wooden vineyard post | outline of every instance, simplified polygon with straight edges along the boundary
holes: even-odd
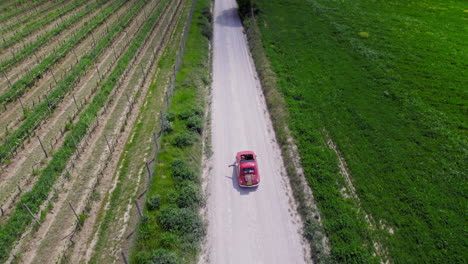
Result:
[[[142,213],[137,200],[135,200],[136,207],[140,217],[142,217]]]
[[[75,210],[71,204],[72,203],[68,202],[70,207],[72,210],[78,222],[78,225],[81,226],[80,220]]]
[[[104,135],[106,142],[110,152],[112,152],[112,150],[106,135]]]
[[[41,141],[39,136],[37,136],[38,139],[42,149],[47,159],[48,157],[47,151],[46,151],[44,146],[43,145],[42,141]]]
[[[2,72],[4,76],[7,80],[9,84],[10,88],[12,86],[10,80],[9,79],[3,70],[2,71]]]
[[[125,264],[128,264],[128,262],[124,252],[122,250],[121,253],[123,260]]]
[[[78,105],[74,94],[72,94],[73,99],[75,104],[78,109],[80,107]]]
[[[22,205],[26,208],[26,209],[30,215],[37,224],[39,224],[38,220],[37,219],[30,210],[28,206],[25,204]]]
[[[148,177],[151,181],[151,174],[150,169],[148,164],[149,163],[145,161],[145,164],[147,169],[148,175]]]
[[[24,106],[22,102],[21,97],[18,97],[20,104],[22,108],[24,115],[26,112]]]

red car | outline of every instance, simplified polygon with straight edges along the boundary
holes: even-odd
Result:
[[[236,163],[229,166],[235,166],[236,164],[237,169],[237,173],[238,183],[240,187],[253,187],[258,186],[260,180],[260,176],[257,164],[256,157],[257,157],[253,151],[242,151],[237,153],[236,158]]]

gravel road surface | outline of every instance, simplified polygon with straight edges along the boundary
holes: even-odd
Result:
[[[295,209],[290,187],[275,138],[263,95],[237,12],[235,0],[216,0],[214,14],[213,68],[212,101],[212,144],[214,153],[205,172],[205,182],[207,186],[207,207],[208,233],[204,251],[200,259],[201,263],[223,264],[228,263],[238,264],[305,263],[310,262],[310,253],[301,236],[301,221]],[[243,150],[253,150],[257,153],[261,180],[259,188],[238,188],[234,167],[227,167],[235,161],[235,153]]]

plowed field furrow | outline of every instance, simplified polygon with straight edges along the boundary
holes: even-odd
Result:
[[[30,134],[46,117],[51,115],[53,111],[67,93],[70,91],[92,64],[98,54],[94,55],[87,55],[87,58],[82,57],[75,68],[71,67],[67,76],[63,80],[56,82],[57,86],[47,96],[44,101],[40,102],[35,108],[31,110],[24,122],[11,134],[6,137],[0,149],[0,163],[4,164],[7,158],[11,157],[13,152],[19,147]],[[97,19],[93,20],[93,23],[87,27],[86,31],[90,30],[89,26],[95,27],[99,24],[103,24],[109,16],[124,4],[124,0],[118,0],[110,6],[104,9],[101,15]],[[105,43],[96,48],[92,48],[95,52],[102,53],[104,47],[107,47],[111,43]],[[120,28],[114,30],[113,38],[120,30]],[[54,83],[57,78],[53,74]],[[91,60],[88,63],[84,60]]]
[[[77,121],[82,109],[86,107],[89,103],[91,98],[96,91],[97,84],[100,78],[97,70],[92,70],[85,75],[74,90],[72,95],[68,96],[58,107],[53,117],[46,122],[36,131],[36,135],[41,139],[50,155],[57,149],[61,147],[65,134],[61,133],[70,121],[74,124]],[[4,214],[7,216],[17,200],[20,191],[14,188],[19,185],[23,191],[29,191],[34,184],[36,179],[32,174],[33,167],[38,170],[44,167],[48,163],[44,162],[45,158],[42,148],[36,137],[30,143],[26,144],[24,148],[16,157],[14,162],[5,168],[0,179],[0,204],[4,210]],[[126,36],[126,33],[122,32],[103,55],[99,59],[98,68],[104,79],[115,65],[115,56],[120,56],[125,50],[129,42],[133,39],[134,35]],[[126,30],[129,32],[136,32],[139,25],[134,18],[131,24]],[[122,18],[131,6],[130,5],[118,11]],[[144,12],[140,11],[137,20],[144,21]],[[150,3],[147,9],[153,8]],[[119,18],[119,13],[114,15]],[[114,50],[117,51],[114,55]]]
[[[45,14],[43,18],[36,19],[26,25],[24,21],[29,18],[35,17],[41,14],[40,12],[37,12],[28,17],[25,17],[14,24],[10,24],[8,28],[12,29],[14,25],[24,24],[24,25],[23,29],[11,31],[10,34],[2,34],[3,37],[0,46],[2,53],[6,51],[6,49],[12,46],[16,43],[21,41],[28,45],[28,36],[29,36],[38,30],[47,26],[51,23],[60,18],[77,7],[85,3],[85,1],[75,1],[77,2],[72,2],[67,5],[60,6],[60,9],[50,12],[46,12],[51,8],[56,8],[59,4],[59,2],[51,2],[51,4],[42,10]]]
[[[27,2],[22,5],[18,6],[20,7],[12,6],[9,10],[2,11],[1,15],[0,16],[0,27],[2,27],[10,20],[16,20],[14,19],[20,16],[27,16],[33,13],[38,11],[40,9],[45,5],[47,5],[49,0],[41,0],[31,3],[32,2]]]
[[[67,259],[72,263],[112,263],[120,260],[120,249],[126,247],[129,241],[124,238],[137,221],[137,213],[133,203],[136,197],[146,185],[146,171],[143,161],[149,158],[150,146],[154,143],[151,135],[140,140],[143,145],[134,146],[142,151],[136,156],[121,153],[125,150],[123,144],[128,143],[129,133],[135,130],[130,130],[135,122],[142,123],[141,115],[135,110],[127,122],[126,129],[123,133],[121,144],[120,153],[113,152],[114,160],[110,173],[112,177],[105,181],[101,180],[97,190],[101,199],[95,201],[83,228],[75,239]],[[146,65],[145,69],[152,69],[148,76],[153,76],[156,70],[155,66],[175,30],[176,22],[181,19],[182,1],[177,4],[173,3],[155,32],[148,48],[142,56],[140,63]],[[164,102],[164,96],[159,96],[164,93],[151,95],[151,107],[145,108],[146,114],[152,118],[159,115],[159,105]],[[147,92],[152,80],[151,78],[147,78],[135,109],[140,109],[144,101],[148,104]],[[153,53],[156,46],[159,52],[154,57]],[[123,163],[129,164],[125,169],[121,169]],[[137,70],[132,78],[139,78]],[[125,158],[117,163],[121,155],[125,155]],[[130,141],[134,140],[135,132],[130,137]],[[116,195],[117,199],[109,199]]]
[[[17,101],[11,104],[9,108],[0,115],[0,142],[3,142],[7,131],[14,131],[21,123],[24,120],[23,115],[23,107],[26,109],[33,110],[36,105],[45,100],[45,96],[61,82],[71,72],[70,69],[76,65],[77,60],[90,51],[93,47],[94,38],[100,39],[106,34],[107,27],[118,23],[119,18],[125,14],[125,10],[129,9],[130,5],[126,4],[117,12],[111,16],[108,20],[93,31],[93,36],[89,36],[69,53],[63,60],[52,68],[49,73],[45,74],[30,90],[21,97],[21,101]],[[94,12],[95,14],[100,12],[100,9]]]
[[[160,14],[161,8],[158,8],[145,22],[144,26],[139,31],[127,50],[119,59],[117,65],[109,77],[101,86],[101,88],[94,98],[92,102],[83,113],[76,125],[67,136],[62,148],[56,153],[49,164],[41,173],[38,181],[30,192],[23,195],[21,199],[21,205],[28,204],[33,213],[37,213],[41,205],[51,192],[55,182],[62,174],[70,158],[74,156],[75,150],[78,150],[78,158],[80,153],[82,139],[86,138],[88,140],[84,144],[89,147],[89,140],[94,133],[89,136],[85,136],[92,125],[94,128],[90,131],[95,131],[95,125],[102,126],[101,122],[98,123],[96,118],[100,118],[101,114],[101,110],[110,110],[104,106],[109,98],[113,103],[115,99],[122,98],[114,93],[122,90],[114,89],[122,76],[127,76],[127,69],[134,69],[132,62],[135,54],[139,54],[140,48]],[[19,204],[14,212],[0,230],[0,260],[4,259],[10,251],[12,243],[21,235],[32,220],[28,215],[28,211]],[[140,9],[144,2],[138,1],[132,11]],[[97,47],[111,40],[106,37],[97,44]],[[127,14],[126,19],[135,12]],[[113,109],[112,114],[118,112]],[[63,229],[58,232],[63,234]],[[104,111],[105,115],[110,111]],[[119,107],[123,104],[116,104]],[[97,162],[94,159],[92,163]]]
[[[125,79],[122,87],[112,96],[113,100],[107,111],[104,115],[99,117],[100,122],[98,127],[89,139],[89,148],[86,149],[81,158],[75,162],[75,168],[72,173],[73,180],[69,186],[70,189],[59,195],[59,200],[64,199],[60,207],[56,204],[53,215],[49,215],[50,219],[50,223],[46,220],[45,224],[49,223],[46,227],[48,231],[43,234],[44,236],[36,244],[32,240],[34,250],[23,255],[25,263],[42,263],[50,259],[57,259],[66,245],[61,239],[65,236],[73,232],[74,224],[76,220],[70,210],[69,203],[71,203],[77,212],[83,212],[86,200],[96,182],[97,174],[102,167],[104,162],[109,156],[113,156],[109,151],[106,138],[114,145],[121,127],[126,122],[126,116],[125,114],[129,107],[126,94],[132,95],[141,86],[137,85],[133,85]],[[134,66],[128,75],[131,76],[140,70]],[[100,181],[106,181],[105,176]],[[130,63],[128,67],[132,67]]]
[[[44,35],[60,26],[60,24],[69,19],[95,1],[78,0],[78,1],[69,3],[68,5],[60,6],[59,9],[47,15],[44,19],[37,21],[33,21],[16,33],[2,36],[5,41],[0,46],[0,56],[1,66],[5,62],[13,59],[14,54],[20,54],[21,51],[36,43]],[[64,33],[57,36],[49,38],[48,41],[51,42]],[[10,79],[11,82],[13,82],[10,71],[7,75]],[[34,57],[35,56],[39,57],[36,50]],[[9,69],[13,68],[14,64]]]
[[[82,19],[74,24],[69,28],[65,30],[59,35],[50,39],[40,47],[31,55],[20,62],[11,67],[11,69],[3,73],[0,77],[0,94],[8,90],[9,87],[27,74],[32,69],[41,63],[43,59],[48,57],[62,46],[66,40],[70,38],[77,33],[78,33],[85,23],[89,23],[90,19],[99,13],[99,8],[90,12]],[[60,23],[79,13],[90,5],[96,2],[96,0],[88,2],[86,5],[80,6],[60,19],[54,22],[43,30],[37,32],[30,37],[30,41],[34,42],[43,37],[42,36],[55,29]],[[7,52],[0,56],[3,57],[8,57],[9,60],[13,57],[12,52]],[[17,43],[18,49],[23,49],[23,44],[21,43]],[[101,8],[109,5],[109,1],[100,7]],[[0,61],[4,61],[1,58]]]
[[[29,22],[42,19],[59,8],[63,8],[67,3],[72,1],[74,0],[63,0],[59,1],[52,1],[50,5],[48,5],[44,8],[36,12],[29,16],[25,17],[21,17],[16,21],[11,21],[6,27],[2,27],[2,29],[0,29],[0,35],[5,36],[11,32],[15,31],[19,31],[25,28]]]

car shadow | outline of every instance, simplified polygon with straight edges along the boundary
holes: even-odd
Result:
[[[237,12],[238,8],[229,8],[231,9],[224,10],[221,14],[216,17],[215,22],[215,23],[219,24],[223,26],[232,27],[242,27],[242,24]]]
[[[236,173],[237,168],[236,166],[232,166],[232,172],[231,177],[226,176],[226,178],[230,178],[232,181],[233,186],[235,190],[236,190],[242,195],[247,195],[251,192],[253,192],[257,190],[258,186],[254,187],[240,187],[238,183],[237,176],[237,171]]]

